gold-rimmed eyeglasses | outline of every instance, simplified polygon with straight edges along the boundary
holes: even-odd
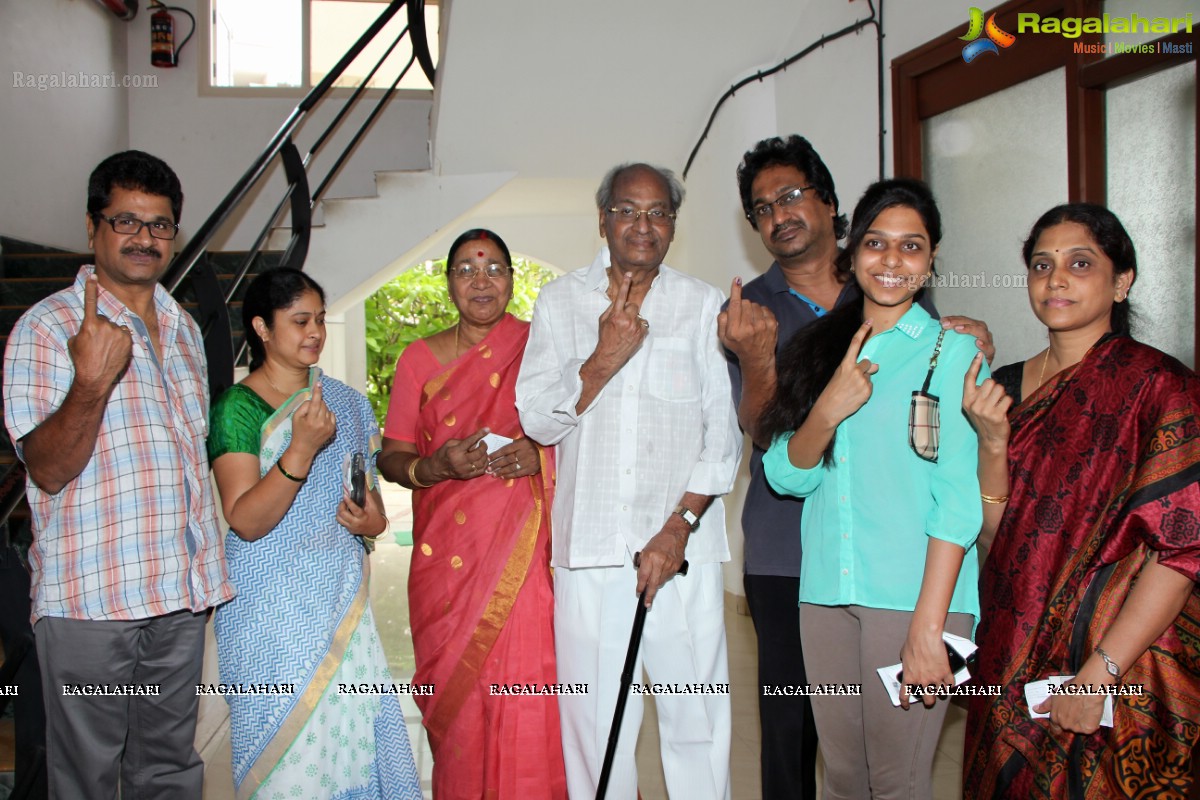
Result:
[[[668,224],[676,219],[676,213],[666,211],[660,208],[656,208],[645,210],[640,210],[630,206],[608,207],[606,211],[621,221],[635,223],[644,215],[651,224],[663,225]]]
[[[468,262],[464,262],[447,268],[447,273],[456,280],[467,281],[472,280],[480,273],[490,279],[501,279],[506,278],[512,273],[512,268],[500,262],[493,262],[483,266],[477,266]]]
[[[810,186],[799,187],[788,190],[772,201],[761,203],[752,207],[751,213],[747,214],[747,219],[753,220],[765,220],[772,215],[774,207],[784,208],[793,206],[803,201],[806,193],[816,187]]]

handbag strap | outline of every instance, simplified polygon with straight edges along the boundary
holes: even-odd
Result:
[[[929,369],[925,379],[921,390],[922,394],[926,394],[930,386],[932,376],[937,365],[939,355],[945,333],[945,329],[941,329],[937,338],[934,350],[930,360]]]

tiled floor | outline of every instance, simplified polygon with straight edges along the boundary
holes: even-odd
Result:
[[[736,613],[736,598],[727,594],[725,614],[729,649],[733,714],[731,761],[734,800],[761,800],[758,759],[760,750],[757,705],[756,652],[753,626],[749,617]],[[953,800],[960,797],[961,754],[965,712],[956,706],[951,706],[934,765],[934,800]],[[639,783],[643,800],[663,800],[667,797],[658,751],[657,721],[652,703],[648,697],[646,713],[638,746]],[[233,797],[227,731],[205,753],[207,764],[204,800],[226,800]],[[419,735],[415,708],[407,704],[404,711],[410,722],[410,732],[426,782],[431,764],[427,746]],[[396,558],[400,553],[391,553],[388,558]]]

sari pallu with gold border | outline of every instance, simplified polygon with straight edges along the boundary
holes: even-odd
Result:
[[[374,414],[364,396],[312,368],[309,389],[300,391],[274,412],[254,392],[239,384],[228,391],[241,397],[214,410],[214,424],[247,424],[268,414],[259,431],[260,476],[272,469],[291,441],[292,414],[311,397],[311,385],[321,380],[323,399],[338,421],[335,436],[316,456],[307,477],[285,516],[265,537],[246,542],[231,531],[227,538],[227,562],[239,595],[216,612],[215,622],[221,683],[265,692],[229,695],[233,775],[238,798],[283,796],[378,798],[420,798],[420,789],[398,699],[393,695],[342,695],[337,683],[391,684],[391,678],[370,613],[368,598],[368,563],[362,543],[336,521],[336,509],[343,493],[342,464],[346,453],[361,452],[373,463],[379,442]],[[217,414],[227,406],[235,420],[217,421]]]
[[[1200,597],[1194,589],[1179,617],[1123,675],[1123,684],[1143,686],[1143,695],[1114,697],[1114,726],[1089,735],[1051,733],[1046,720],[1031,720],[1022,689],[1027,682],[1076,673],[1116,618],[1149,555],[1195,580],[1200,576],[1200,379],[1175,359],[1126,337],[1111,335],[1095,345],[1079,364],[1064,371],[1012,409],[1009,451],[1010,499],[981,577],[982,616],[976,639],[980,647],[976,683],[1003,686],[1002,696],[970,698],[964,767],[965,798],[1186,798],[1191,784],[1191,755],[1200,733]]]
[[[505,479],[486,475],[467,481],[447,480],[414,492],[414,550],[409,582],[410,617],[416,660],[414,683],[435,685],[433,695],[417,697],[435,760],[434,787],[449,796],[471,791],[487,791],[486,797],[512,796],[517,787],[530,787],[529,769],[544,770],[538,791],[565,798],[557,704],[554,697],[518,698],[509,702],[499,722],[493,719],[500,699],[489,698],[488,680],[555,682],[552,624],[553,597],[549,582],[550,506],[553,490],[553,451],[538,446],[541,472],[525,478]],[[437,372],[421,389],[416,444],[420,456],[429,457],[448,440],[466,438],[483,427],[508,438],[523,437],[515,405],[515,383],[529,330],[528,324],[506,315],[479,344]]]

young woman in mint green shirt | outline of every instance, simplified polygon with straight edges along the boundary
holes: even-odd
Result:
[[[872,184],[858,203],[838,269],[850,271],[863,295],[795,336],[778,358],[776,397],[765,412],[761,428],[775,437],[764,458],[765,475],[776,492],[803,497],[800,621],[808,678],[814,684],[860,684],[861,697],[813,697],[813,707],[825,764],[825,797],[929,797],[932,760],[947,703],[928,693],[910,707],[907,693],[901,692],[901,708],[894,707],[875,669],[902,662],[905,684],[954,684],[942,631],[969,636],[978,617],[978,560],[974,545],[982,522],[975,433],[960,409],[964,376],[976,352],[975,338],[943,327],[913,300],[931,277],[941,232],[939,211],[927,186],[917,180],[895,179]],[[941,399],[936,451],[910,439],[910,406],[929,373],[936,348],[937,357],[926,392]]]

